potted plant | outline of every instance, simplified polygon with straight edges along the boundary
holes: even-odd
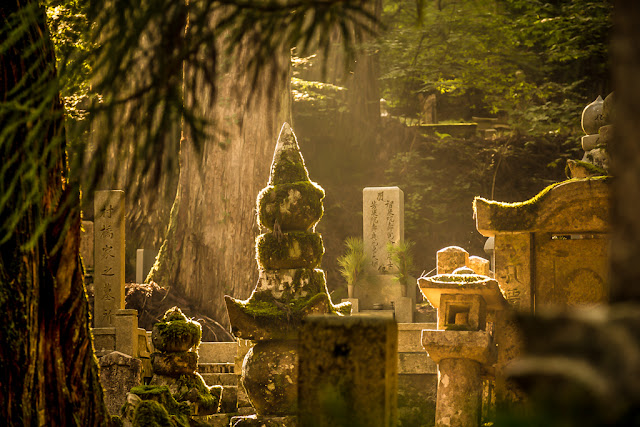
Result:
[[[340,267],[339,271],[347,282],[348,297],[353,298],[355,285],[367,276],[367,270],[368,258],[365,253],[363,240],[355,237],[348,237],[345,241],[346,253],[337,260]]]

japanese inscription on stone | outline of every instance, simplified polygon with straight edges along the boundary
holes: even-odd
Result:
[[[363,190],[363,238],[365,251],[369,258],[372,268],[380,273],[390,273],[394,267],[386,247],[388,242],[396,245],[403,242],[404,238],[404,196],[399,187],[368,187]]]
[[[99,191],[95,192],[94,209],[95,250],[94,257],[95,268],[94,273],[95,299],[94,310],[95,327],[106,327],[113,326],[113,316],[117,310],[124,308],[124,258],[125,242],[124,219],[124,192],[119,190],[112,191]]]

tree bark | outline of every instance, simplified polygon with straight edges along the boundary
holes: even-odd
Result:
[[[264,66],[255,85],[246,69],[252,51],[248,39],[236,54],[228,70],[218,70],[217,89],[215,96],[199,72],[185,67],[185,104],[189,109],[197,103],[188,95],[195,86],[201,111],[196,111],[212,123],[212,135],[206,137],[199,149],[194,146],[193,135],[183,128],[180,158],[180,173],[176,197],[171,213],[169,228],[157,262],[148,279],[183,295],[209,316],[225,326],[229,324],[223,297],[226,294],[238,298],[248,298],[257,280],[257,266],[255,261],[254,242],[260,231],[256,223],[255,202],[258,192],[266,186],[272,157],[280,127],[290,118],[289,53],[287,49],[274,53],[276,64]]]
[[[55,61],[52,44],[45,24],[45,10],[34,0],[11,0],[0,5],[0,17],[7,32],[19,27],[26,31],[0,56],[0,100],[7,106],[21,103],[25,108],[19,111],[3,108],[0,123],[18,124],[13,134],[1,140],[4,180],[0,193],[7,203],[0,208],[0,222],[5,240],[0,245],[0,311],[4,315],[0,337],[0,417],[4,425],[92,426],[108,424],[110,419],[105,408],[89,326],[88,306],[79,259],[80,205],[78,186],[69,182],[68,175],[62,106],[55,86]],[[7,166],[12,158],[17,160],[12,166]],[[15,227],[9,228],[10,221],[15,221]],[[34,110],[39,112],[25,120]]]

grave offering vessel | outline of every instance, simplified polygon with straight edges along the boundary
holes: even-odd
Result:
[[[295,136],[289,124],[285,123],[281,130],[275,150],[268,184],[257,196],[257,223],[268,231],[256,238],[256,258],[259,270],[259,279],[250,297],[244,301],[225,296],[230,323],[236,337],[254,341],[255,345],[247,354],[244,361],[241,381],[256,411],[258,420],[266,425],[297,426],[297,376],[298,366],[297,337],[302,319],[311,314],[349,314],[351,309],[349,302],[334,306],[327,291],[324,272],[318,268],[324,251],[321,235],[315,232],[315,227],[323,213],[324,189],[310,180]],[[257,422],[255,417],[237,417],[232,420],[234,426],[253,425]]]

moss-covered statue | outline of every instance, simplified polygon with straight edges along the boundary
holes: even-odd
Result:
[[[145,385],[132,388],[123,409],[123,418],[129,421],[133,426],[164,425],[188,426],[190,417],[209,415],[218,412],[222,391],[222,386],[207,386],[202,377],[196,372],[198,359],[197,349],[201,340],[201,325],[185,316],[178,307],[174,307],[167,311],[161,321],[155,324],[152,331],[152,341],[155,351],[151,356],[154,375],[149,385]]]
[[[246,357],[242,380],[258,415],[285,415],[295,413],[297,354],[295,348],[295,341],[302,318],[310,314],[349,314],[351,309],[349,304],[333,305],[327,290],[324,272],[317,268],[320,264],[324,249],[321,235],[315,232],[315,227],[323,213],[324,190],[310,179],[295,136],[290,126],[286,122],[281,129],[275,150],[268,185],[257,196],[257,220],[259,225],[268,231],[256,239],[256,255],[259,271],[258,282],[250,297],[244,301],[225,296],[232,331],[238,337],[258,342]],[[280,380],[289,375],[283,386]]]

